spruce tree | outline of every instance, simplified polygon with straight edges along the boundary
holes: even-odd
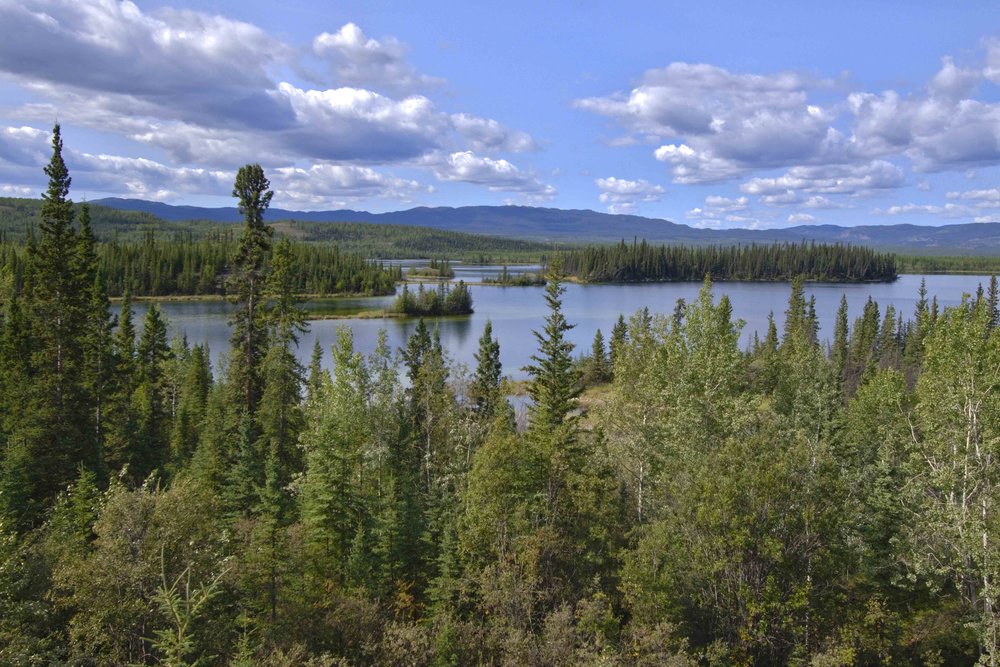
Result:
[[[836,315],[834,327],[834,337],[832,346],[831,355],[839,385],[843,387],[848,359],[848,306],[846,294],[842,296]]]
[[[487,320],[483,333],[479,341],[479,350],[474,356],[477,363],[472,389],[472,394],[477,415],[484,420],[491,420],[502,398],[500,391],[502,369],[500,361],[500,349],[499,342],[493,338],[491,321]]]
[[[608,382],[611,378],[611,372],[604,343],[604,338],[600,329],[597,329],[592,345],[588,367],[586,373],[587,377],[586,382],[596,384]]]
[[[575,432],[572,427],[570,415],[576,406],[576,399],[579,393],[578,375],[572,360],[573,343],[566,339],[566,334],[575,326],[569,324],[562,312],[562,296],[565,292],[558,264],[553,263],[545,290],[545,299],[549,309],[542,332],[532,331],[539,345],[539,352],[531,357],[534,363],[524,369],[531,377],[529,393],[534,402],[530,414],[531,431],[537,436],[546,437],[551,436],[568,444],[575,440]]]
[[[625,320],[624,315],[620,315],[613,328],[609,342],[609,364],[613,375],[618,358],[628,338],[627,327]]]
[[[78,236],[74,228],[74,208],[68,196],[71,179],[63,158],[60,128],[55,125],[52,139],[53,155],[45,171],[50,181],[40,209],[39,240],[29,248],[31,290],[26,300],[32,343],[31,364],[33,371],[22,437],[32,462],[31,498],[36,507],[45,504],[76,477],[80,464],[93,471],[99,468],[97,444],[92,423],[91,398],[84,381],[84,348],[81,333],[85,330],[87,298],[91,285],[78,262]]]
[[[232,194],[239,200],[238,209],[245,217],[245,224],[234,261],[233,274],[230,284],[237,306],[232,322],[230,380],[235,402],[246,414],[251,415],[256,411],[262,390],[261,365],[267,347],[266,332],[267,322],[264,299],[266,281],[265,266],[271,245],[272,229],[264,224],[264,214],[273,196],[269,182],[259,164],[249,164],[239,169]]]
[[[238,199],[238,208],[246,219],[233,264],[233,274],[229,284],[237,307],[231,322],[233,328],[228,376],[228,432],[231,437],[231,464],[228,468],[225,494],[229,517],[250,514],[257,503],[259,492],[264,482],[264,458],[260,448],[261,431],[257,411],[264,390],[262,367],[268,347],[268,317],[265,300],[266,282],[266,263],[271,247],[272,229],[264,224],[264,214],[273,196],[269,182],[259,164],[249,164],[240,168],[235,179],[232,195]]]
[[[136,430],[131,451],[129,472],[133,480],[138,482],[165,464],[168,458],[168,421],[165,403],[164,366],[169,356],[170,349],[167,343],[167,326],[156,305],[152,304],[147,311],[137,350],[137,373],[138,383],[133,396],[133,409],[136,416]]]
[[[323,383],[325,372],[322,366],[323,352],[319,339],[317,338],[314,343],[309,366],[309,372],[307,382],[308,397],[312,399],[316,397]]]

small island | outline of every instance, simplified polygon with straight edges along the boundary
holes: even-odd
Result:
[[[445,283],[440,283],[436,289],[425,289],[423,283],[419,285],[415,293],[404,284],[401,292],[389,309],[389,313],[399,313],[405,315],[427,317],[457,315],[467,315],[473,313],[472,297],[468,287],[462,280],[452,287]]]
[[[524,287],[529,286],[540,286],[546,283],[544,276],[544,270],[537,273],[526,272],[522,273],[511,273],[506,263],[499,274],[495,277],[483,277],[482,282],[487,285]]]
[[[438,279],[446,279],[453,278],[455,274],[448,260],[441,260],[431,259],[427,266],[417,267],[411,268],[408,272],[408,277],[413,278]]]

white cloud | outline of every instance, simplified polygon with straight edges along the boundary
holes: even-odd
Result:
[[[408,201],[417,193],[427,191],[419,182],[387,175],[370,168],[364,167],[327,164],[317,164],[308,168],[290,167],[274,169],[272,178],[276,199],[289,201],[297,205],[312,208],[323,208],[333,205],[370,198],[390,199]]]
[[[829,209],[842,208],[842,205],[837,204],[827,197],[820,195],[814,195],[807,198],[802,204],[803,207],[809,209]]]
[[[979,68],[958,68],[950,57],[943,58],[941,69],[930,81],[922,94],[903,96],[892,90],[877,94],[860,92],[849,95],[846,102],[854,118],[852,146],[858,154],[873,157],[903,154],[910,159],[916,171],[931,172],[963,169],[996,163],[1000,158],[1000,104],[978,100],[972,97],[980,83],[996,76],[995,68],[998,58],[996,42],[989,42],[985,65]]]
[[[683,139],[679,142],[663,144],[653,153],[657,160],[669,163],[674,181],[680,183],[704,183],[726,180],[759,168],[788,166],[815,159],[843,140],[832,128],[833,114],[819,105],[809,103],[808,90],[829,85],[830,81],[816,80],[791,72],[763,75],[738,74],[707,64],[674,63],[664,68],[646,71],[639,86],[627,93],[577,100],[576,106],[614,119],[634,134],[660,139]]]
[[[781,177],[753,178],[741,184],[739,188],[742,193],[762,196],[784,194],[790,190],[827,195],[863,195],[875,190],[895,189],[905,184],[905,175],[898,166],[883,160],[877,160],[866,164],[856,165],[797,166],[790,169]]]
[[[816,222],[817,218],[811,214],[805,213],[792,213],[787,218],[787,222],[791,224],[806,224]]]
[[[436,175],[440,180],[464,182],[485,186],[492,191],[515,192],[541,199],[552,198],[556,193],[555,187],[542,182],[533,174],[522,171],[508,160],[479,156],[471,151],[452,152],[433,167]]]
[[[961,192],[947,192],[946,199],[963,199],[1000,205],[1000,188],[984,189],[972,190]]]
[[[947,203],[943,205],[906,203],[908,204],[894,205],[884,209],[874,209],[873,213],[877,215],[896,216],[904,215],[923,214],[938,215],[950,218],[956,218],[967,217],[973,215],[973,209],[967,206],[951,203]]]
[[[481,118],[465,113],[459,113],[450,115],[450,121],[456,132],[468,142],[474,150],[480,151],[491,150],[498,150],[514,152],[523,152],[537,149],[537,144],[529,134],[518,131],[513,131],[492,119]]]
[[[142,102],[169,117],[180,115],[187,119],[212,124],[243,123],[260,127],[282,125],[288,121],[287,111],[269,97],[271,69],[288,58],[289,48],[251,24],[198,12],[165,8],[145,14],[134,3],[109,0],[28,0],[0,3],[0,24],[4,24],[4,39],[0,41],[0,68],[27,82],[44,82],[78,90],[94,91]]]
[[[607,205],[608,212],[619,214],[630,214],[638,212],[638,202],[650,202],[657,201],[662,197],[664,190],[661,186],[650,183],[644,179],[632,180],[610,177],[596,179],[595,183],[600,191],[599,200]]]
[[[327,61],[340,84],[362,87],[387,89],[391,91],[406,92],[434,87],[443,83],[441,79],[420,74],[405,59],[406,47],[394,37],[386,37],[380,40],[367,37],[359,26],[348,22],[335,33],[323,32],[313,40],[312,48],[315,54]]]
[[[783,192],[765,195],[760,198],[760,203],[770,206],[778,206],[796,203],[799,201],[799,197],[794,191],[789,189]]]
[[[725,212],[731,212],[744,211],[749,208],[749,201],[747,197],[730,198],[722,196],[713,195],[705,198],[705,207],[711,210]]]
[[[674,183],[701,184],[746,179],[739,190],[759,197],[762,205],[800,205],[805,208],[840,207],[837,196],[855,198],[905,186],[907,171],[975,173],[983,167],[1000,164],[1000,102],[980,96],[984,82],[1000,83],[1000,38],[986,39],[980,61],[964,58],[961,64],[947,55],[925,85],[912,91],[897,90],[840,92],[844,84],[793,72],[742,74],[705,64],[675,63],[645,72],[633,89],[575,101],[576,107],[610,118],[628,133],[618,143],[656,142],[652,157],[666,164]],[[930,191],[931,184],[925,178],[915,184],[919,190]],[[779,177],[759,173],[773,169],[786,171]],[[823,195],[823,204],[809,201]]]
[[[419,74],[405,59],[406,47],[393,37],[370,39],[352,22],[333,33],[321,33],[306,50],[280,41],[255,25],[202,12],[167,8],[147,11],[126,0],[0,0],[0,25],[4,25],[4,39],[0,41],[0,69],[30,93],[30,102],[7,112],[6,116],[44,126],[58,117],[66,127],[81,126],[124,137],[163,151],[170,161],[193,170],[226,171],[253,160],[271,168],[332,163],[355,167],[391,164],[420,167],[436,155],[469,151],[484,153],[534,150],[538,146],[530,135],[511,129],[494,119],[441,110],[427,95],[405,93],[434,87],[438,80]],[[337,86],[309,88],[283,79],[289,72],[305,71],[305,58],[322,57],[336,73]],[[0,136],[0,155],[9,162],[39,164],[39,152],[15,155]],[[142,179],[153,176],[138,163],[128,163],[136,172],[129,194],[140,190]],[[520,171],[520,187],[544,193],[544,187],[531,187],[531,177]],[[166,196],[167,192],[149,182],[144,191]]]

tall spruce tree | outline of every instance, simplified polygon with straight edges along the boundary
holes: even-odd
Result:
[[[86,321],[87,297],[92,284],[88,265],[86,273],[80,269],[78,235],[74,227],[74,208],[68,197],[71,179],[63,157],[60,127],[56,125],[53,130],[51,160],[44,170],[50,181],[40,209],[39,238],[29,249],[30,292],[26,300],[32,348],[31,362],[33,374],[21,436],[32,460],[30,497],[34,507],[42,507],[77,476],[79,465],[95,471],[99,466],[97,445],[94,433],[91,395],[86,388],[83,337]]]
[[[240,168],[236,177],[232,195],[238,199],[238,209],[245,217],[245,224],[234,261],[231,286],[237,306],[232,322],[230,380],[235,402],[248,414],[252,415],[256,410],[262,391],[261,364],[267,348],[267,320],[264,299],[266,283],[266,262],[271,246],[272,229],[264,224],[264,214],[273,196],[269,182],[259,164],[249,164]]]
[[[268,345],[268,317],[265,300],[267,260],[270,252],[272,229],[264,224],[264,214],[274,194],[260,164],[249,164],[240,168],[235,179],[232,195],[238,199],[238,208],[246,219],[233,264],[233,273],[230,283],[236,306],[232,321],[231,352],[228,373],[228,406],[232,464],[228,470],[225,494],[229,516],[247,515],[256,505],[264,480],[264,458],[259,448],[261,431],[257,411],[264,389],[262,368]]]

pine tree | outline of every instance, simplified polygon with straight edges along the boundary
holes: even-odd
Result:
[[[83,331],[84,384],[92,400],[94,435],[99,451],[97,460],[103,465],[103,449],[105,437],[105,412],[114,381],[114,363],[113,332],[116,322],[110,311],[110,304],[104,279],[99,271],[95,247],[96,242],[91,224],[90,211],[88,204],[83,204],[80,209],[79,221],[80,225],[77,248],[78,276],[89,285],[85,315],[85,327]]]
[[[131,450],[136,429],[136,415],[133,409],[133,394],[138,383],[135,351],[136,337],[130,291],[126,289],[122,301],[117,327],[112,336],[112,378],[102,417],[104,468],[111,474],[116,474],[131,461]]]
[[[620,315],[614,326],[612,332],[609,342],[609,363],[612,373],[614,373],[618,358],[623,347],[627,342],[628,337],[627,328],[624,315]]]
[[[31,290],[26,299],[32,342],[31,363],[34,372],[26,409],[25,428],[21,434],[32,462],[31,498],[35,504],[44,504],[76,477],[81,464],[91,471],[99,468],[97,443],[94,435],[92,401],[84,381],[84,356],[81,332],[85,330],[87,297],[92,284],[80,271],[78,256],[78,236],[74,228],[74,208],[68,196],[71,179],[62,156],[63,145],[59,126],[55,125],[52,140],[53,155],[45,171],[50,183],[40,210],[39,240],[29,248]]]
[[[499,343],[492,335],[492,321],[487,320],[483,333],[480,339],[478,352],[474,355],[477,365],[471,393],[475,403],[476,412],[483,420],[488,421],[492,419],[499,404],[503,400],[500,391],[502,369],[500,361],[500,348]]]
[[[129,472],[133,480],[138,482],[167,462],[169,453],[167,412],[165,404],[164,365],[169,357],[170,349],[167,343],[167,326],[156,305],[152,303],[146,313],[138,346],[136,368],[138,381],[133,397],[133,409],[136,416],[136,428],[131,449]]]
[[[594,384],[604,383],[610,381],[611,377],[611,372],[604,343],[604,338],[600,329],[597,328],[593,342],[586,372],[586,382]]]
[[[846,294],[843,294],[835,317],[834,334],[831,355],[835,369],[838,383],[843,387],[848,359],[848,306]]]
[[[549,309],[542,332],[533,332],[539,344],[539,353],[530,357],[535,363],[524,368],[531,378],[529,393],[534,402],[530,414],[531,432],[537,437],[551,438],[569,445],[575,440],[575,431],[572,422],[571,414],[576,406],[576,399],[579,393],[578,379],[572,357],[573,344],[566,339],[566,334],[575,326],[568,323],[562,312],[562,296],[565,292],[558,264],[553,263],[545,290],[545,299]]]
[[[229,392],[227,429],[232,439],[225,494],[229,517],[249,514],[256,505],[265,478],[263,454],[260,450],[261,432],[257,412],[263,391],[262,367],[268,347],[268,315],[265,302],[266,280],[266,261],[271,248],[272,229],[264,224],[263,216],[273,196],[269,182],[259,164],[248,164],[239,169],[234,183],[233,196],[237,198],[239,211],[245,216],[245,223],[234,260],[233,273],[230,283],[237,307],[232,320],[233,329],[227,383]]]
[[[203,429],[209,393],[212,385],[212,376],[207,345],[198,344],[193,347],[188,358],[182,367],[182,374],[176,411],[171,427],[170,443],[171,457],[177,467],[183,466],[193,455],[197,448],[200,433]]]
[[[267,290],[271,305],[268,315],[270,328],[270,344],[263,365],[263,399],[257,413],[262,433],[261,451],[265,459],[265,481],[262,495],[267,497],[267,509],[279,526],[284,523],[291,502],[285,491],[293,476],[301,471],[302,463],[297,441],[302,427],[301,396],[304,371],[293,351],[298,344],[299,334],[307,329],[306,321],[295,296],[294,270],[289,241],[284,239],[275,246]]]
[[[309,398],[312,399],[317,395],[323,383],[325,372],[322,366],[323,352],[319,339],[317,338],[314,343],[310,361],[308,378],[306,384]]]
[[[238,209],[245,217],[245,224],[234,261],[231,285],[237,306],[232,322],[233,330],[231,341],[230,382],[235,404],[250,416],[255,412],[261,395],[261,363],[266,350],[266,314],[264,300],[265,278],[265,264],[271,245],[272,229],[264,224],[263,216],[274,194],[260,164],[249,164],[240,168],[235,180],[233,194],[239,201]]]

